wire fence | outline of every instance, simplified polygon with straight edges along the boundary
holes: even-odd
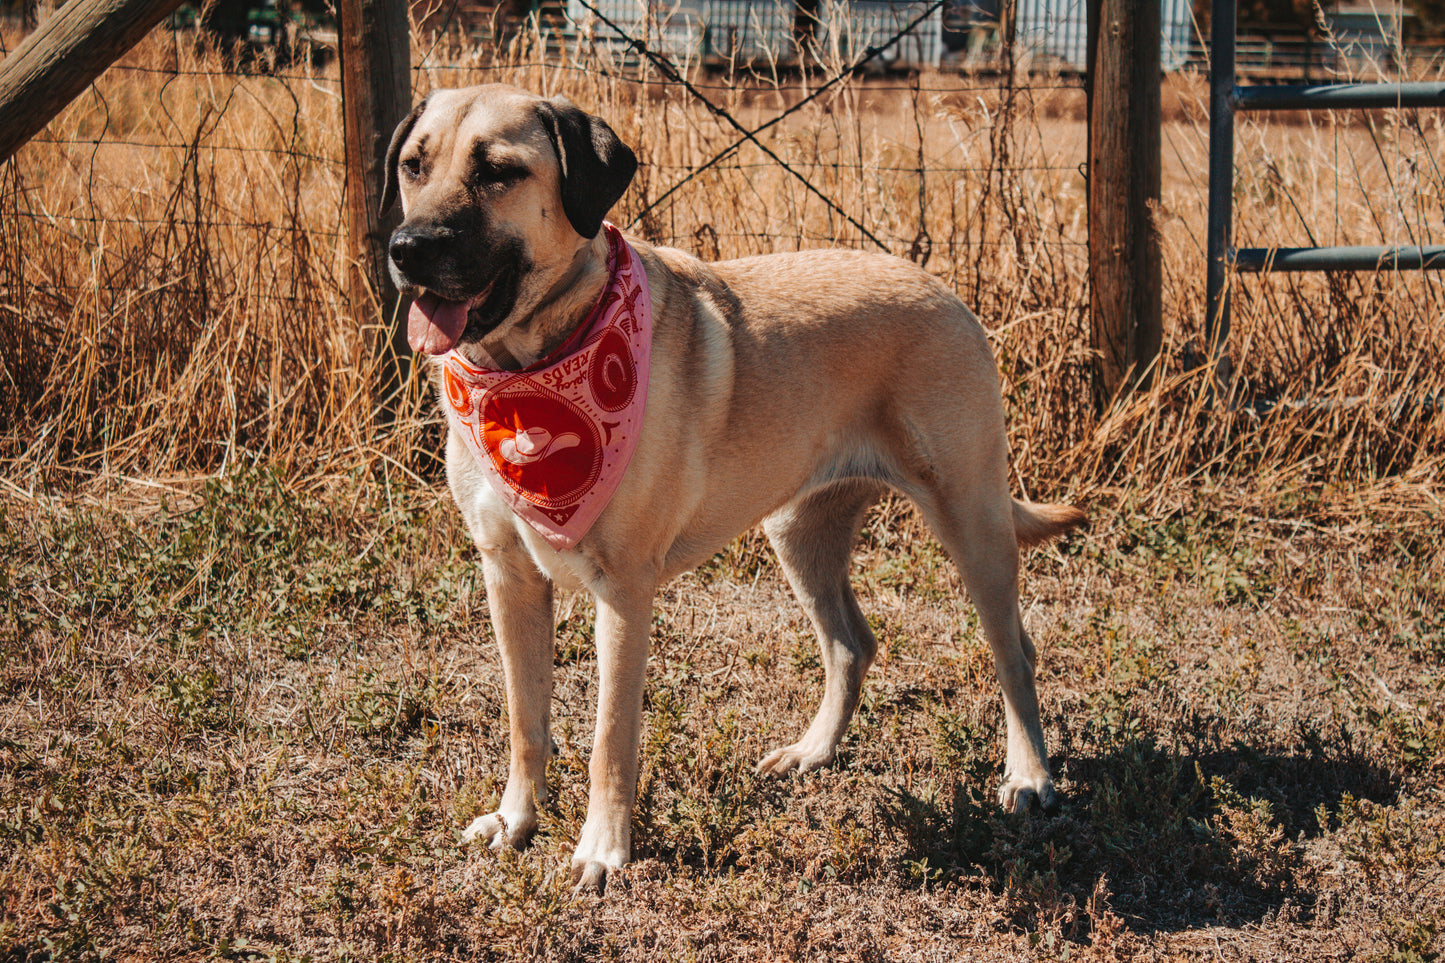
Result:
[[[665,177],[667,186],[636,198],[625,208],[624,227],[643,230],[656,243],[674,243],[692,235],[659,231],[659,213],[675,195],[709,172],[737,175],[746,181],[767,172],[782,172],[875,247],[900,254],[926,227],[922,210],[917,223],[878,234],[814,181],[819,170],[830,176],[985,179],[1001,174],[998,158],[970,152],[959,139],[959,114],[938,105],[974,99],[987,117],[985,99],[1022,98],[1033,111],[1041,97],[1064,99],[1053,108],[1074,119],[1083,116],[1080,80],[1053,77],[1018,88],[1001,79],[854,79],[854,67],[841,70],[811,88],[795,79],[744,77],[741,83],[699,83],[672,71],[655,78],[642,71],[606,72],[608,89],[661,99],[665,116],[704,106],[716,121],[716,132],[698,131],[698,117],[688,115],[689,134],[709,156],[700,159],[642,152],[642,181]],[[135,193],[158,190],[155,184],[100,196],[98,188],[115,187],[114,171],[177,172],[186,165],[232,163],[250,177],[241,194],[260,193],[277,166],[344,181],[344,161],[337,137],[326,137],[330,152],[308,149],[312,129],[335,127],[340,82],[330,74],[278,72],[262,76],[219,69],[168,69],[121,63],[94,88],[83,120],[36,136],[30,155],[48,148],[65,157],[63,167],[71,176],[72,197],[52,194],[44,205],[25,202],[43,187],[28,178],[8,215],[36,223],[36,230],[75,234],[80,223],[130,229],[172,225],[171,212],[142,216]],[[850,159],[834,143],[832,154],[797,154],[787,131],[779,131],[781,147],[759,138],[811,105],[816,115],[836,108],[819,100],[840,84],[849,110],[861,109],[876,136],[873,144],[854,143]],[[176,84],[193,83],[213,99],[216,84],[231,85],[231,94],[193,131],[173,116],[156,125],[122,117],[107,89],[164,77],[158,98],[162,103]],[[514,80],[520,75],[544,74],[556,88],[558,75],[570,74],[585,85],[598,80],[597,67],[522,60],[493,65],[431,64],[413,68],[418,97],[435,86]],[[1016,176],[1061,177],[1082,184],[1083,141],[1046,145],[1040,136],[1003,169]],[[268,117],[280,143],[258,144],[250,122],[225,123],[230,100],[257,87],[291,91],[290,115]],[[838,230],[754,227],[713,236],[788,244],[848,242]],[[224,217],[225,205],[203,214],[211,228],[265,233],[278,228],[276,218]],[[301,226],[312,237],[340,239],[338,197]],[[324,121],[305,114],[311,106],[293,93],[302,87],[324,92]],[[1087,240],[1079,230],[1067,230],[1055,242],[1074,250]],[[889,117],[890,108],[900,104],[913,115]],[[733,132],[719,147],[717,134]],[[262,209],[245,203],[233,211]]]
[[[631,213],[628,226],[636,226],[678,190],[713,168],[746,173],[772,168],[790,172],[792,161],[758,137],[836,89],[873,102],[912,97],[941,101],[1003,96],[1036,98],[1081,92],[1084,84],[1078,74],[1054,74],[1031,78],[1023,86],[1002,75],[858,76],[872,62],[895,64],[886,55],[925,20],[938,17],[944,0],[919,6],[919,15],[848,62],[815,66],[814,76],[766,74],[751,63],[723,78],[661,55],[584,0],[572,4],[598,14],[625,46],[581,39],[562,61],[508,57],[506,51],[467,51],[453,39],[442,49],[451,61],[437,61],[438,41],[430,42],[412,72],[418,97],[430,88],[542,75],[552,87],[588,86],[602,76],[609,85],[706,109],[721,128],[739,136],[704,160],[643,160],[644,168],[659,174],[680,174],[673,186]],[[104,155],[117,156],[128,149],[127,169],[164,170],[176,155],[264,157],[289,165],[322,165],[345,175],[339,142],[327,138],[328,152],[307,150],[302,130],[317,127],[317,117],[303,115],[317,99],[297,96],[298,89],[324,92],[326,126],[334,126],[340,83],[333,70],[232,70],[224,51],[207,50],[204,39],[185,31],[161,32],[149,45],[149,58],[171,61],[164,65],[126,61],[116,65],[91,89],[79,123],[54,125],[31,143],[62,149],[69,167],[87,169],[80,197],[92,202]],[[871,163],[865,158],[828,158],[826,167],[887,175],[988,174],[998,169],[992,157],[971,164],[950,154],[955,117],[945,110],[912,117],[914,142],[896,147],[917,157],[908,163]],[[287,90],[293,103],[289,115],[271,111],[270,125],[283,133],[283,143],[258,144],[249,124],[225,125],[220,119],[236,96],[257,96],[256,87]],[[215,115],[208,130],[189,130],[167,111],[167,97],[189,95],[211,102]],[[145,107],[149,124],[113,115],[114,101],[134,98],[107,94],[131,86],[155,86],[157,116]],[[1078,173],[1081,158],[1077,151],[1034,158],[1010,167],[1020,173]],[[801,187],[867,237],[872,231],[808,180],[791,171]],[[136,225],[166,223],[92,204],[84,219]],[[22,207],[14,215],[53,224],[59,212]],[[271,221],[217,220],[221,227],[265,229]],[[308,231],[330,237],[340,236],[333,222],[308,222]],[[872,242],[886,250],[912,238],[900,236]],[[760,161],[744,158],[745,141],[764,155]],[[533,36],[533,46],[553,53],[547,40]],[[1081,97],[1064,109],[1079,116]],[[768,232],[754,230],[737,236],[766,237]],[[619,51],[639,53],[641,59],[617,55]],[[871,110],[881,120],[888,107]],[[114,113],[138,108],[128,103]],[[733,112],[749,114],[745,123]],[[900,131],[882,135],[897,140]],[[762,102],[776,97],[776,107]]]
[[[387,459],[437,428],[424,403],[399,427],[378,425],[369,388],[375,328],[391,319],[356,317],[348,300],[340,89],[336,65],[304,55],[284,62],[220,49],[192,31],[158,29],[0,171],[0,455],[25,472],[209,473],[239,457],[316,462],[384,449]],[[1018,29],[1007,44],[983,22],[954,28],[954,59],[899,72],[903,35],[945,13],[940,3],[915,3],[890,33],[863,30],[864,43],[814,42],[808,58],[765,57],[740,57],[734,35],[729,57],[669,55],[654,26],[619,23],[600,0],[573,0],[597,21],[564,37],[539,25],[478,48],[453,12],[441,11],[446,28],[413,38],[413,92],[495,81],[568,97],[608,120],[641,160],[635,184],[611,216],[643,238],[715,259],[833,245],[881,248],[920,264],[961,294],[993,333],[1014,417],[1015,444],[1046,463],[1086,449],[1100,428],[1089,390],[1085,92],[1082,74]],[[1432,217],[1408,178],[1433,182],[1441,128],[1412,118],[1387,129],[1361,118],[1311,132],[1318,144],[1290,147],[1261,139],[1243,161],[1239,187],[1265,200],[1251,205],[1264,235],[1317,215],[1300,202],[1323,194],[1324,179],[1294,158],[1333,152],[1336,199],[1342,170],[1387,135],[1409,150],[1383,151],[1388,177],[1355,176],[1360,209],[1333,203],[1333,233],[1358,235],[1402,206]],[[1165,188],[1159,215],[1170,344],[1186,340],[1202,322],[1205,137],[1203,83],[1188,67],[1165,84]],[[1303,337],[1272,332],[1267,375],[1281,384],[1306,377],[1317,358],[1348,356],[1350,343],[1309,329]],[[1337,286],[1240,295],[1244,316],[1337,316],[1350,311]],[[1351,297],[1376,312],[1363,330],[1391,324],[1419,343],[1418,323],[1370,288]],[[1413,295],[1422,319],[1439,304],[1434,289]],[[1180,46],[1178,32],[1160,38],[1166,51]],[[9,50],[19,35],[0,30]]]
[[[374,328],[387,320],[352,316],[343,215],[346,184],[337,67],[310,56],[277,59],[218,47],[193,31],[158,29],[0,170],[0,358],[0,442],[13,466],[146,474],[212,470],[248,453],[274,459],[382,447],[368,388]],[[1083,329],[1083,139],[1052,140],[1040,124],[1047,115],[1082,117],[1082,83],[1077,76],[1050,74],[1027,86],[1005,73],[897,72],[896,51],[912,25],[939,22],[942,3],[915,4],[908,20],[856,49],[834,44],[804,67],[752,60],[712,66],[669,58],[619,23],[610,41],[580,30],[564,43],[540,27],[519,31],[499,45],[476,48],[461,25],[413,39],[413,91],[503,81],[571,99],[606,118],[640,157],[639,175],[612,218],[646,239],[714,259],[838,244],[881,248],[922,263],[995,317],[1042,311],[1076,335]],[[428,408],[417,406],[418,432],[430,431]]]

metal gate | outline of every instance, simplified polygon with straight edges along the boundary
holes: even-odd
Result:
[[[1205,341],[1211,357],[1220,355],[1228,339],[1230,324],[1229,280],[1231,272],[1429,270],[1445,270],[1445,246],[1266,248],[1233,248],[1232,243],[1234,116],[1239,111],[1445,107],[1445,83],[1404,83],[1236,86],[1235,45],[1238,0],[1212,0],[1210,122]]]

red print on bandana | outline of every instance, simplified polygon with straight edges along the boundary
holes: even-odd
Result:
[[[609,282],[590,314],[564,350],[521,372],[495,371],[474,366],[454,350],[443,359],[443,384],[452,423],[477,458],[489,482],[513,510],[557,548],[570,548],[585,535],[613,495],[636,447],[645,406],[650,360],[652,318],[647,280],[636,254],[611,224],[607,224]]]

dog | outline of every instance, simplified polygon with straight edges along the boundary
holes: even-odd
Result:
[[[757,764],[766,773],[806,772],[833,761],[878,646],[848,582],[849,556],[867,510],[890,488],[909,496],[958,567],[991,647],[1007,713],[1007,762],[998,800],[1010,812],[1055,802],[1034,685],[1035,650],[1020,621],[1017,582],[1020,548],[1042,543],[1086,521],[1077,507],[1016,501],[1007,489],[1008,456],[997,368],[982,326],[950,289],[911,263],[882,254],[829,249],[705,263],[682,251],[623,237],[603,219],[629,186],[638,162],[606,122],[560,97],[546,99],[504,84],[433,92],[399,124],[388,147],[382,212],[401,199],[404,220],[389,238],[389,269],[400,292],[415,299],[408,320],[408,342],[441,372],[441,404],[451,420],[445,454],[449,486],[477,546],[506,682],[511,765],[498,810],[475,819],[462,835],[498,846],[522,847],[537,828],[549,756],[555,587],[586,590],[595,598],[599,691],[587,813],[570,867],[578,890],[598,890],[629,860],[653,600],[661,584],[713,557],[735,537],[760,522],[819,639],[826,676],[821,704],[807,731]],[[558,532],[562,490],[609,459],[624,463],[584,532]],[[608,334],[590,336],[584,363],[569,355],[603,303],[629,305],[629,299],[650,301],[651,333],[630,313]],[[540,465],[556,468],[523,502],[516,481]],[[589,378],[597,393],[584,403],[551,391]],[[613,417],[611,405],[644,386],[646,406]],[[547,384],[520,376],[546,369]],[[630,284],[613,297],[614,274]],[[615,451],[613,431],[631,436]]]

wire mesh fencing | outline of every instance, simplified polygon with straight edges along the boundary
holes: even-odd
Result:
[[[1335,444],[1327,465],[1344,472],[1410,464],[1442,448],[1440,419],[1418,405],[1403,419],[1327,403],[1255,409],[1222,431],[1195,408],[1185,343],[1202,327],[1206,93],[1201,76],[1187,67],[1165,80],[1164,187],[1157,217],[1163,255],[1166,350],[1151,393],[1110,413],[1093,409],[1090,386],[1085,86],[1060,33],[1050,54],[1017,25],[1004,45],[999,26],[917,2],[888,31],[867,20],[847,43],[842,28],[791,24],[789,55],[748,55],[763,28],[787,32],[788,22],[701,23],[680,53],[668,31],[645,21],[604,36],[597,22],[560,31],[544,20],[478,42],[452,5],[440,4],[413,37],[413,92],[499,81],[569,98],[605,118],[640,157],[638,177],[611,217],[640,237],[712,260],[832,245],[879,248],[914,261],[958,292],[989,329],[1000,361],[1021,488],[1170,480],[1213,466],[1299,460],[1300,445]],[[191,31],[159,29],[0,170],[0,451],[12,483],[30,487],[121,475],[184,477],[213,473],[246,458],[327,473],[365,464],[417,470],[438,447],[440,427],[419,383],[414,406],[383,422],[374,409],[376,327],[395,320],[361,315],[348,303],[340,88],[336,66],[305,55],[282,62],[234,55]],[[1439,291],[1386,279],[1250,286],[1240,292],[1237,363],[1256,391],[1275,397],[1427,396],[1440,388]],[[1301,223],[1360,240],[1403,211],[1433,233],[1442,131],[1438,118],[1384,114],[1240,134],[1238,190],[1253,193],[1247,230],[1267,241]],[[938,15],[939,62],[913,65],[932,41],[904,44],[902,27]],[[1369,153],[1384,161],[1383,174],[1364,173]],[[601,0],[572,0],[606,14]]]
[[[381,426],[370,408],[371,328],[387,319],[354,317],[345,297],[348,262],[341,218],[346,187],[336,68],[298,58],[281,67],[237,60],[190,31],[157,30],[0,171],[0,212],[6,244],[0,260],[0,351],[6,375],[0,385],[4,457],[31,474],[180,474],[212,472],[238,457],[327,462],[366,453],[391,458],[429,429],[425,405],[398,426]],[[460,29],[414,41],[413,91],[506,81],[549,95],[561,93],[606,118],[639,155],[640,173],[612,218],[641,237],[713,259],[831,245],[877,247],[914,260],[950,283],[999,323],[1033,312],[1056,316],[1063,330],[1081,323],[1084,246],[1080,139],[1053,139],[1041,122],[1053,113],[1075,118],[1083,103],[1080,80],[1055,74],[1025,86],[1002,74],[868,72],[859,65],[897,44],[884,36],[798,69],[756,59],[711,69],[579,33],[563,43],[534,26],[487,50],[471,46]]]

